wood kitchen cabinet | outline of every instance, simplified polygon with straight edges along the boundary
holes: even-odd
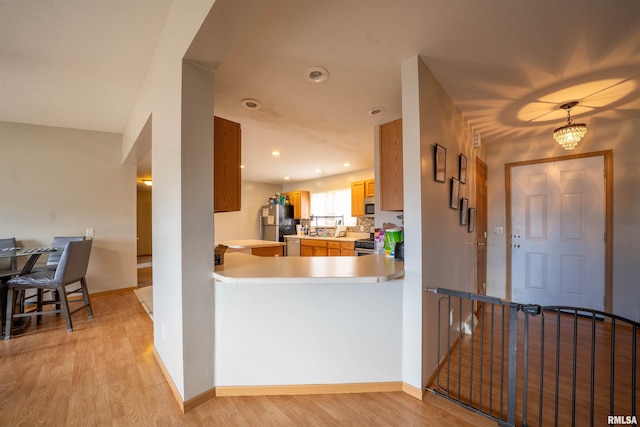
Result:
[[[325,240],[301,239],[301,256],[328,256],[327,245],[327,241]]]
[[[375,180],[364,180],[364,181],[351,182],[351,217],[363,216],[365,215],[364,206],[364,199],[366,198],[375,197],[375,192],[374,188]]]
[[[340,255],[343,256],[354,256],[354,242],[340,242]]]
[[[380,192],[379,197],[381,210],[386,211],[401,211],[404,209],[403,202],[403,159],[402,118],[392,122],[381,125],[379,133],[380,165]]]
[[[301,239],[301,248],[300,252],[301,256],[354,256],[354,242],[350,241],[325,240],[305,239]]]
[[[240,211],[241,207],[241,129],[240,124],[218,117],[214,117],[214,212],[223,212]]]
[[[364,181],[351,182],[351,216],[353,217],[364,216],[364,200],[365,188]]]
[[[310,191],[294,191],[292,192],[283,193],[284,197],[289,197],[290,204],[294,206],[294,219],[308,219],[310,210]]]
[[[328,255],[331,256],[340,256],[341,254],[341,248],[340,250],[341,243],[338,241],[327,241],[327,247]]]
[[[373,180],[365,180],[364,183],[364,198],[370,198],[375,196],[375,181]]]

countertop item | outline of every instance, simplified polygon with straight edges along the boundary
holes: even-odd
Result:
[[[371,283],[390,281],[404,276],[404,263],[382,254],[376,254],[360,257],[275,257],[267,258],[255,257],[240,253],[226,253],[224,265],[215,265],[213,277],[220,282],[240,284],[273,283]]]
[[[242,240],[230,240],[218,242],[220,244],[226,245],[230,248],[235,249],[244,249],[264,247],[277,246],[283,246],[286,244],[283,242],[269,241],[265,240],[251,239],[246,239]]]

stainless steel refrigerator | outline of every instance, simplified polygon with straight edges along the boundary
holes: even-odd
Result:
[[[294,214],[294,209],[293,205],[278,205],[270,204],[261,207],[260,212],[260,225],[261,239],[263,240],[284,242],[284,235],[296,234],[296,224],[299,222],[293,218]]]

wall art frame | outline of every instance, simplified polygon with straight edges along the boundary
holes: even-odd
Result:
[[[461,184],[466,184],[467,180],[467,158],[464,154],[460,154],[459,157],[459,180]]]
[[[456,210],[458,210],[459,206],[459,203],[460,199],[459,198],[460,184],[458,179],[454,177],[451,177],[451,181],[450,204],[450,208]]]
[[[443,183],[446,182],[446,148],[436,143],[434,147],[434,181]]]
[[[468,216],[469,212],[468,203],[468,199],[466,198],[461,198],[460,205],[460,225],[463,226],[468,225]]]

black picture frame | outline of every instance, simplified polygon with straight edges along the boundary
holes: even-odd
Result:
[[[475,228],[475,208],[469,208],[468,221],[468,232],[470,233],[474,232]]]
[[[467,180],[467,158],[464,154],[460,154],[459,157],[459,180],[461,184],[466,184]]]
[[[434,181],[443,183],[446,182],[446,148],[436,143],[434,147]]]
[[[451,177],[451,181],[450,204],[450,208],[456,210],[458,210],[459,206],[459,196],[460,184],[458,179],[454,177]]]
[[[468,203],[468,199],[466,198],[461,198],[460,207],[460,225],[463,226],[468,225],[468,216],[469,212]]]

